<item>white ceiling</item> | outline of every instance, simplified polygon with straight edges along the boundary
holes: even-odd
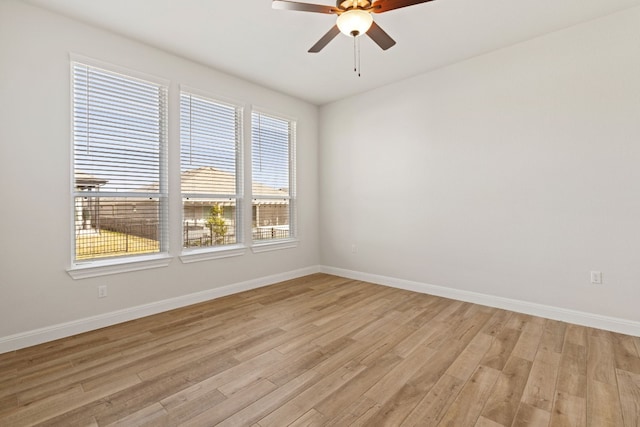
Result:
[[[270,0],[23,0],[29,3],[81,20],[257,83],[320,105],[551,32],[635,6],[640,6],[640,0],[440,0],[375,15],[375,21],[396,40],[398,44],[384,52],[368,38],[361,39],[361,78],[353,72],[353,41],[340,34],[320,53],[310,54],[306,51],[334,24],[335,16],[272,9]],[[318,4],[335,5],[331,0],[316,0]]]

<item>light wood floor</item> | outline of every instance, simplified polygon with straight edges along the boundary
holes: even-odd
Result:
[[[44,425],[261,426],[355,425],[430,426],[640,426],[640,338],[623,335],[472,304],[318,274],[6,354],[0,355],[0,426]]]

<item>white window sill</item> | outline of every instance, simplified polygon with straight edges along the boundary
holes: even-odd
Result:
[[[165,254],[160,255],[141,256],[104,260],[96,260],[78,263],[73,265],[67,272],[73,279],[82,279],[134,271],[164,267],[168,266],[173,258]]]
[[[245,255],[246,247],[241,245],[230,245],[222,248],[209,248],[201,249],[185,250],[180,257],[181,261],[184,263],[188,263],[211,260],[232,257]]]
[[[270,242],[254,244],[251,249],[253,253],[260,253],[270,251],[285,249],[294,248],[298,246],[299,239],[279,239],[275,240],[271,240]]]

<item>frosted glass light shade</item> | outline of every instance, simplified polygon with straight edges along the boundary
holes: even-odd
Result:
[[[359,36],[366,33],[373,23],[373,18],[370,13],[359,9],[352,9],[354,10],[349,10],[341,14],[337,19],[336,24],[342,33],[348,36]]]

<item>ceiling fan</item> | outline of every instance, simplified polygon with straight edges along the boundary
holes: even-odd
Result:
[[[319,52],[341,32],[347,36],[356,37],[366,34],[385,51],[397,43],[379,26],[374,22],[372,14],[383,13],[389,11],[434,0],[372,0],[336,0],[336,7],[286,0],[273,0],[272,5],[274,9],[290,10],[338,15],[336,23],[319,41],[310,48],[308,52],[313,53]]]

